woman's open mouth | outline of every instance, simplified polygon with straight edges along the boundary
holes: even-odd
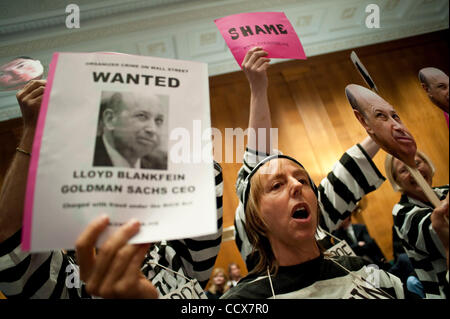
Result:
[[[295,219],[298,220],[307,220],[310,215],[310,213],[306,204],[305,203],[301,203],[294,206],[291,216]]]

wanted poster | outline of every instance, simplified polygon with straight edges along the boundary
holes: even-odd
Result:
[[[109,216],[110,224],[99,243],[133,217],[141,222],[140,232],[132,240],[132,244],[201,236],[217,232],[216,202],[213,165],[207,65],[203,63],[121,54],[101,53],[55,53],[51,63],[34,141],[28,178],[22,239],[22,250],[43,251],[57,249],[73,249],[78,236],[95,217],[105,214]]]

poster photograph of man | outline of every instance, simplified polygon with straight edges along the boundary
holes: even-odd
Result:
[[[167,160],[167,144],[168,96],[157,95],[149,93],[135,92],[103,91],[101,97],[96,142],[93,162],[93,166],[107,166],[164,170],[168,169]]]

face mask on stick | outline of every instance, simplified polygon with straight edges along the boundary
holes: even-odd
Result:
[[[0,91],[18,90],[24,87],[29,81],[33,80],[42,79],[44,72],[44,68],[40,61],[32,58],[23,56],[14,59],[0,66]]]
[[[354,84],[348,85],[345,90],[347,98],[353,109],[355,116],[375,142],[388,153],[405,163],[411,174],[422,189],[430,202],[436,207],[440,206],[440,200],[416,168],[415,160],[415,156],[417,149],[416,143],[412,135],[403,123],[394,108],[386,101],[374,92],[377,89],[375,84],[368,72],[354,52],[352,52],[351,59],[363,78],[373,91],[368,89],[362,86]]]
[[[348,85],[345,89],[345,93],[356,117],[370,136],[380,147],[393,156],[405,163],[408,170],[423,191],[425,195],[434,207],[438,207],[442,204],[439,199],[431,187],[425,180],[418,170],[414,159],[417,149],[416,143],[412,135],[407,128],[403,124],[392,106],[375,93],[378,89],[369,73],[358,57],[355,51],[351,51],[350,58],[361,76],[371,89],[371,91],[359,85],[353,84]],[[446,218],[447,224],[449,220]]]
[[[367,132],[377,144],[387,152],[399,159],[411,167],[415,167],[415,162],[414,158],[416,153],[417,148],[416,143],[412,135],[403,123],[394,108],[386,101],[375,93],[368,89],[359,85],[351,84],[346,87],[346,95],[353,109],[355,116]]]

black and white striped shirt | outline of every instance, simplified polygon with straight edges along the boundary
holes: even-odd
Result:
[[[60,298],[89,298],[84,289],[84,284],[77,284],[79,277],[78,267],[72,258],[60,251],[37,253],[23,252],[20,247],[21,230],[0,245],[0,291],[9,299],[18,299],[31,298],[35,299]],[[162,297],[187,283],[186,277],[192,279],[197,279],[203,289],[205,288],[215,263],[220,247],[222,234],[223,214],[222,206],[223,186],[222,170],[219,164],[214,163],[217,212],[217,221],[218,231],[214,234],[191,239],[177,240],[158,243],[152,246],[143,263],[142,271],[158,290]],[[178,275],[155,264],[155,262],[178,273]]]
[[[280,266],[276,275],[261,274],[257,275],[251,274],[239,281],[237,285],[224,294],[220,299],[266,299],[270,298],[279,299],[395,299],[405,299],[405,289],[400,279],[384,271],[366,265],[363,259],[356,257],[345,256],[325,258],[322,254],[317,258],[297,265],[289,266]]]
[[[419,280],[422,282],[426,298],[446,298],[448,295],[448,283],[445,278],[447,272],[446,259],[446,252],[438,236],[432,227],[431,222],[431,214],[434,208],[430,203],[425,203],[410,197],[403,193],[399,202],[395,205],[392,212],[394,217],[394,227],[413,266]],[[432,188],[441,200],[444,200],[449,190],[449,185]]]
[[[331,172],[321,182],[318,188],[318,200],[321,206],[321,214],[320,227],[329,232],[336,229],[343,219],[349,216],[356,207],[357,202],[365,195],[377,189],[385,180],[369,156],[361,145],[357,144],[346,151],[339,160],[334,165]],[[253,150],[247,149],[244,155],[243,165],[239,171],[236,186],[236,190],[239,200],[239,204],[236,211],[235,218],[235,240],[238,248],[246,264],[249,271],[254,267],[257,257],[251,256],[252,248],[244,228],[245,218],[245,213],[243,207],[243,192],[244,180],[256,165],[265,158],[268,154],[257,152]]]

